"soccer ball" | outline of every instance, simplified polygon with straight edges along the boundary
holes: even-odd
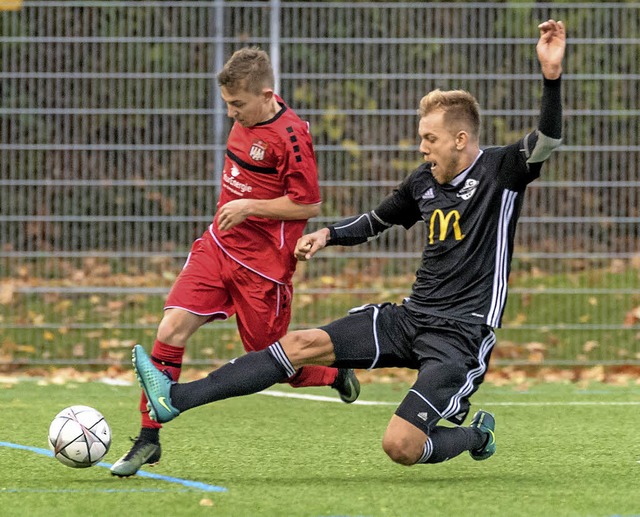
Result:
[[[75,405],[64,409],[57,414],[51,423],[49,430],[48,441],[49,447],[54,454],[55,458],[65,465],[74,468],[84,468],[93,466],[105,456],[109,449],[111,442],[111,430],[103,415],[95,409],[87,406]]]

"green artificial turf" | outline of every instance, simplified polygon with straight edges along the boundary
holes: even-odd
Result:
[[[99,408],[112,427],[113,444],[103,463],[112,464],[129,448],[128,436],[136,434],[138,389],[133,386],[113,386],[97,383],[55,385],[26,381],[0,388],[0,515],[54,516],[197,515],[243,517],[318,516],[605,516],[640,515],[638,414],[640,409],[640,386],[617,387],[595,384],[586,389],[569,384],[539,384],[524,391],[485,384],[474,397],[474,410],[482,406],[496,415],[497,454],[485,462],[475,462],[466,453],[443,464],[403,467],[392,463],[381,450],[381,438],[389,419],[408,386],[396,384],[364,384],[360,400],[383,402],[388,405],[355,405],[260,395],[229,400],[188,411],[162,430],[163,457],[158,467],[142,469],[164,477],[154,479],[137,476],[126,479],[113,478],[105,466],[72,470],[38,451],[45,449],[48,424],[57,412],[68,405],[83,404]],[[322,388],[295,390],[288,387],[273,388],[287,393],[334,396],[331,390]],[[194,483],[222,488],[226,491],[207,491]]]

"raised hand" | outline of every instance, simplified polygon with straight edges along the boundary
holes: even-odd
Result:
[[[565,51],[566,43],[566,36],[565,27],[562,21],[556,21],[551,19],[540,24],[538,27],[540,31],[540,37],[536,47],[537,54],[539,59],[544,77],[548,79],[557,79],[562,74],[562,63]]]

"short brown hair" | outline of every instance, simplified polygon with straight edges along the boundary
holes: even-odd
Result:
[[[418,116],[423,117],[432,112],[437,110],[441,110],[445,112],[445,116],[444,120],[447,126],[455,133],[461,129],[466,129],[474,138],[479,138],[481,120],[479,103],[469,92],[462,90],[454,90],[444,91],[437,89],[427,94],[421,99],[418,111]]]
[[[257,95],[261,93],[263,88],[273,88],[275,83],[273,69],[268,54],[257,47],[247,47],[236,51],[226,63],[217,76],[218,84],[233,92],[239,89],[242,89]]]

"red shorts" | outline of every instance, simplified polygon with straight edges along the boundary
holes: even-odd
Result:
[[[263,277],[238,263],[225,254],[206,231],[202,237],[194,242],[184,267],[175,282],[165,302],[165,309],[178,308],[199,315],[210,317],[210,321],[218,319],[226,319],[235,314],[239,333],[246,351],[262,350],[286,334],[291,318],[291,301],[293,293],[292,284],[279,284]]]

